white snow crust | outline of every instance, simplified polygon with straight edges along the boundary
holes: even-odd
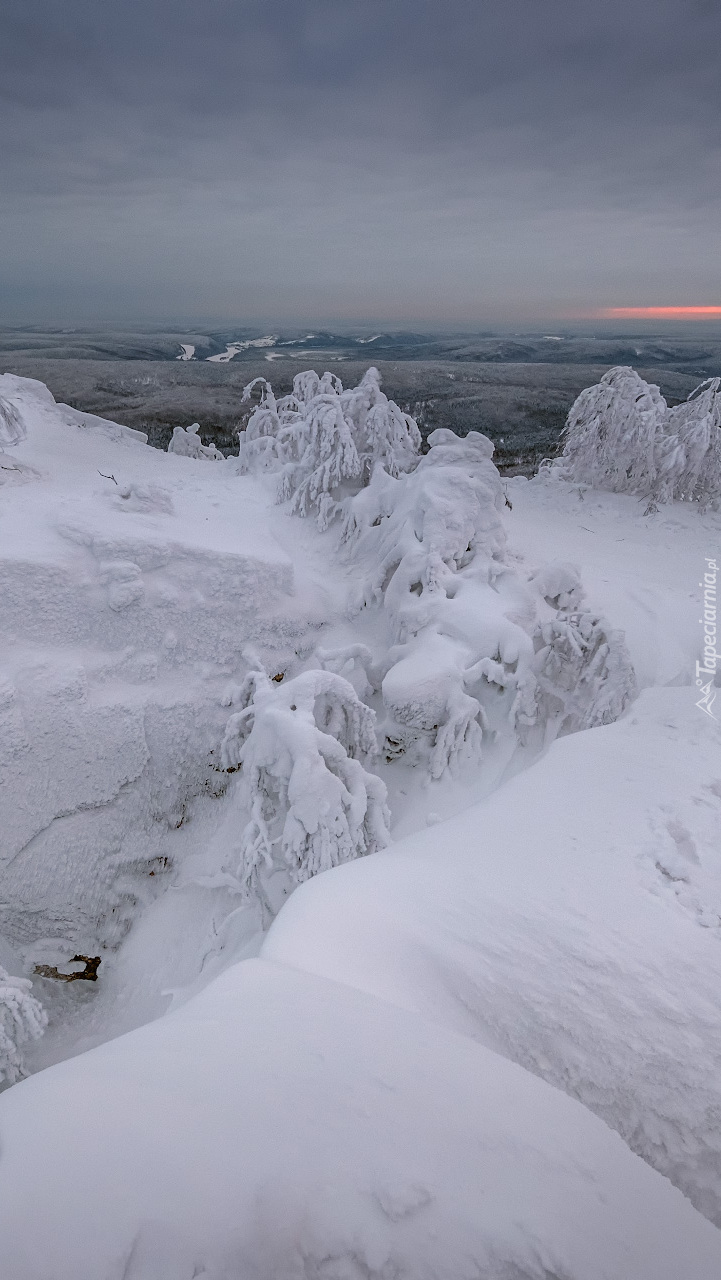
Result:
[[[721,739],[718,720],[697,706],[704,566],[720,552],[721,516],[699,497],[650,508],[645,496],[601,490],[554,467],[532,480],[498,478],[488,440],[439,432],[419,460],[412,423],[383,396],[376,376],[345,392],[335,377],[299,374],[293,404],[278,405],[266,385],[241,460],[216,458],[190,427],[167,454],[149,448],[143,434],[56,403],[41,383],[0,376],[0,846],[0,1071],[7,1086],[0,1095],[0,1277],[16,1280],[686,1280],[721,1276]],[[713,387],[676,414],[678,435],[710,445]],[[102,957],[97,984],[36,975],[37,963],[67,972],[77,953]],[[313,476],[309,521],[278,502],[279,465],[290,498]],[[337,446],[359,465],[335,467]]]

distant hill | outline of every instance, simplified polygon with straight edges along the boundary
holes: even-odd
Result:
[[[261,349],[266,364],[290,364],[309,359],[329,362],[355,360],[381,361],[436,360],[481,363],[585,364],[602,365],[627,364],[669,368],[701,378],[721,373],[721,336],[684,336],[605,334],[596,336],[567,332],[548,334],[528,333],[439,334],[400,331],[396,332],[262,331],[245,328],[231,328],[200,332],[189,329],[106,330],[2,327],[0,331],[0,355],[55,359],[176,361],[183,363],[256,363]]]

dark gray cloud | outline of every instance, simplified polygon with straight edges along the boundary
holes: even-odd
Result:
[[[194,0],[6,0],[2,7],[0,279],[5,317],[198,315],[276,320],[368,319],[470,323],[536,317],[604,305],[718,302],[721,295],[721,4],[713,0],[382,0]]]

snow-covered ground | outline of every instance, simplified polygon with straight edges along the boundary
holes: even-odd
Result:
[[[339,552],[337,526],[323,532],[275,504],[272,474],[240,474],[238,463],[157,453],[132,431],[56,404],[40,384],[3,376],[0,393],[23,416],[28,436],[0,457],[0,965],[27,978],[51,1017],[45,1036],[25,1050],[32,1077],[0,1095],[0,1274],[16,1280],[328,1280],[493,1277],[505,1280],[708,1280],[721,1274],[721,1120],[721,744],[718,721],[695,705],[704,561],[720,551],[721,516],[676,503],[647,516],[641,501],[546,476],[505,481],[503,570],[492,595],[472,565],[452,579],[443,640],[474,662],[471,606],[498,611],[502,636],[522,627],[545,565],[574,562],[592,607],[625,634],[640,693],[617,722],[569,734],[549,746],[487,747],[482,770],[462,768],[432,780],[411,753],[376,766],[389,791],[393,843],[386,849],[326,872],[295,889],[266,935],[233,870],[245,817],[244,776],[223,770],[220,745],[239,681],[257,664],[286,681],[350,644],[406,659],[380,606],[348,615],[373,553],[373,510],[356,560]],[[98,985],[33,976],[36,963],[68,969],[74,953],[102,956]],[[423,461],[419,492],[440,519],[438,478],[456,475]],[[360,691],[366,675],[343,668]]]

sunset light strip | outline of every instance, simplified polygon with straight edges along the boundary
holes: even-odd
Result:
[[[599,318],[612,319],[672,319],[679,320],[690,319],[721,319],[721,306],[649,306],[647,307],[624,307],[604,308],[598,313]]]

